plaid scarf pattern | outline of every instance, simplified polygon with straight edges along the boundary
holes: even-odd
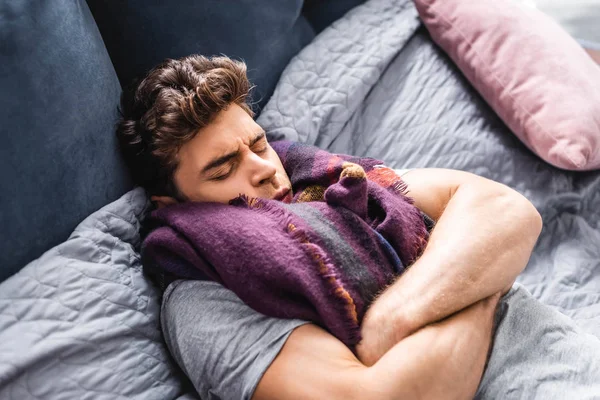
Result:
[[[420,256],[430,235],[423,215],[413,204],[400,177],[378,160],[330,153],[312,146],[285,141],[270,144],[279,156],[291,180],[294,196],[291,204],[272,200],[239,196],[228,205],[215,203],[182,203],[155,210],[150,217],[153,229],[143,242],[142,259],[145,269],[169,283],[174,279],[199,279],[216,281],[237,294],[240,299],[257,311],[272,317],[304,319],[323,326],[352,349],[360,340],[360,323],[369,305],[379,293]]]

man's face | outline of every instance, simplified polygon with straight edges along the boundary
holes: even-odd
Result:
[[[291,201],[291,183],[278,156],[268,143],[263,130],[240,106],[233,104],[218,114],[212,123],[201,129],[195,137],[181,148],[178,154],[179,164],[174,176],[175,182],[180,191],[189,201],[226,203],[242,194],[253,197]],[[154,196],[153,200],[157,201],[159,206],[175,202],[170,198]]]

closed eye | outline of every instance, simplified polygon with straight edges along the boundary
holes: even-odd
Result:
[[[235,168],[235,165],[233,165],[226,173],[212,177],[209,179],[217,181],[221,181],[226,179],[231,175]]]
[[[256,153],[259,154],[265,153],[268,149],[266,145],[259,149],[253,151]]]
[[[257,154],[261,154],[267,151],[268,149],[268,144],[266,140],[266,137],[264,133],[260,134],[262,135],[257,136],[251,144],[253,149],[253,152]]]
[[[227,173],[227,174],[219,176],[212,178],[211,179],[216,181],[220,181],[224,180],[229,177],[230,173]]]

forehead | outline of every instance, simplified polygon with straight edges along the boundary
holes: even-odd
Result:
[[[190,161],[198,167],[203,163],[217,156],[228,153],[237,149],[237,141],[239,137],[245,144],[258,133],[262,130],[249,114],[236,104],[232,104],[226,109],[220,112],[210,124],[200,130],[196,136],[182,147],[179,152],[180,161]]]
[[[232,104],[226,109],[220,112],[211,123],[199,131],[196,137],[206,145],[205,151],[209,151],[220,150],[224,151],[231,150],[231,146],[234,146],[237,142],[237,138],[241,138],[245,142],[256,134],[260,129],[251,116],[239,106],[236,104]]]

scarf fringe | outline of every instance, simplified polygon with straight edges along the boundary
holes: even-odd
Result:
[[[414,205],[414,200],[408,196],[409,191],[407,185],[396,173],[393,169],[383,166],[377,166],[367,172],[367,178],[375,182],[381,186],[391,191],[395,194],[398,194],[410,204]]]
[[[336,272],[337,269],[325,252],[319,245],[309,241],[307,232],[303,229],[298,227],[293,221],[294,215],[283,208],[271,206],[270,200],[258,198],[249,198],[245,195],[241,195],[230,202],[231,205],[244,206],[255,211],[277,219],[285,223],[286,231],[292,239],[296,241],[303,250],[312,260],[318,274],[325,283],[328,288],[330,294],[337,300],[335,304],[340,315],[344,315],[348,318],[342,318],[344,331],[346,332],[346,336],[343,341],[346,345],[354,346],[361,340],[359,316],[356,305],[352,297],[345,287],[339,276]]]
[[[318,273],[329,288],[329,293],[339,300],[336,304],[339,311],[345,314],[348,318],[343,319],[344,328],[347,335],[344,341],[347,345],[355,346],[361,339],[357,308],[355,303],[351,295],[345,288],[343,283],[336,272],[336,268],[324,251],[320,246],[310,241],[305,231],[291,222],[287,224],[289,234],[294,240],[298,241],[300,245],[308,254],[315,264]]]

